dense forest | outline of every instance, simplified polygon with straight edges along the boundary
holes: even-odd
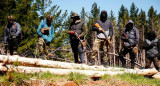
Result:
[[[69,39],[67,34],[66,31],[68,29],[69,25],[71,22],[70,16],[72,12],[70,13],[66,10],[67,11],[62,11],[57,5],[51,6],[52,0],[1,0],[0,5],[0,42],[2,47],[3,45],[3,38],[4,28],[7,23],[7,16],[11,14],[12,14],[16,17],[16,21],[20,23],[22,31],[22,40],[18,48],[18,52],[22,54],[23,55],[30,56],[34,56],[38,54],[36,50],[37,50],[37,46],[38,36],[36,31],[40,22],[44,20],[45,20],[45,16],[50,13],[53,17],[53,20],[52,25],[54,26],[55,30],[54,40],[52,42],[50,46],[50,50],[52,51],[52,49],[54,50],[60,47],[62,47],[66,49],[70,49]],[[149,31],[151,28],[155,30],[157,34],[158,38],[160,38],[160,13],[157,13],[157,12],[152,5],[149,9],[147,13],[142,9],[137,8],[135,4],[133,2],[130,7],[130,9],[127,9],[123,4],[120,8],[118,12],[118,17],[116,18],[113,11],[109,12],[108,13],[108,19],[112,21],[114,29],[114,35],[112,39],[112,44],[110,47],[110,52],[118,52],[114,50],[119,50],[121,47],[122,41],[121,43],[120,36],[121,30],[123,30],[129,19],[133,20],[135,25],[138,29],[140,34],[139,49],[138,55],[140,60],[141,59],[139,63],[144,63],[144,52],[142,49],[142,41],[143,43],[145,37],[145,33]],[[106,9],[101,9],[98,5],[97,3],[93,3],[90,12],[86,12],[84,7],[83,7],[81,12],[80,13],[81,20],[85,21],[85,24],[87,28],[87,34],[85,37],[85,39],[87,43],[90,48],[86,48],[88,49],[92,48],[95,36],[95,31],[94,33],[91,29],[93,24],[98,18],[99,20],[100,11]],[[54,52],[58,57],[63,58],[68,57],[66,56],[71,56],[73,55],[69,53],[64,55],[63,52]],[[112,61],[111,59],[110,62],[115,64],[116,60],[116,59],[115,55]]]

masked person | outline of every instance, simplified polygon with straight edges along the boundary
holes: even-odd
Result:
[[[136,54],[133,49],[138,44],[139,40],[139,32],[135,26],[134,25],[133,21],[131,20],[129,20],[127,26],[126,24],[125,30],[122,32],[121,37],[122,41],[123,39],[124,47],[123,45],[122,49],[119,54],[119,57],[122,63],[122,66],[125,67],[126,67],[126,59],[125,61],[124,57],[128,52],[130,54],[131,64],[131,68],[133,69],[135,65],[135,62]]]
[[[143,49],[145,49],[146,53],[146,64],[145,68],[149,68],[152,62],[154,63],[155,68],[159,71],[160,71],[159,60],[158,61],[158,56],[160,56],[160,53],[158,52],[160,48],[158,47],[160,46],[159,43],[160,40],[157,39],[156,36],[155,32],[152,30],[150,30],[147,35],[145,40],[143,44]]]
[[[7,17],[8,24],[5,26],[4,35],[4,44],[6,49],[6,53],[7,53],[7,49],[9,49],[10,53],[10,55],[11,55],[15,54],[12,52],[17,51],[18,47],[18,45],[20,42],[21,28],[19,23],[15,22],[15,17],[12,15],[11,15]]]
[[[107,51],[108,44],[107,40],[110,41],[112,37],[113,33],[113,29],[112,22],[110,22],[107,18],[107,11],[103,10],[102,12],[101,10],[100,19],[101,20],[97,20],[93,26],[92,31],[96,31],[97,33],[95,41],[93,45],[92,59],[97,59],[98,55],[99,52],[97,51],[103,51],[105,52],[101,54],[101,58],[102,56],[101,60],[102,64],[107,65],[108,59],[106,55],[104,56],[103,57],[104,53],[108,52]],[[98,24],[100,27],[95,26],[95,24]]]
[[[40,23],[39,28],[38,26],[37,32],[39,36],[38,44],[39,46],[40,55],[43,55],[43,59],[47,59],[48,52],[49,46],[53,39],[54,35],[54,29],[51,23],[52,21],[52,17],[49,13],[46,18],[46,21]]]
[[[79,55],[79,56],[81,63],[84,63],[84,57],[83,46],[82,41],[84,41],[84,37],[86,33],[86,30],[84,22],[80,20],[80,18],[78,14],[76,13],[72,13],[71,18],[73,20],[71,24],[70,23],[69,31],[66,32],[69,33],[70,42],[71,44],[72,50],[74,54],[74,62],[77,63],[78,63],[78,53]]]

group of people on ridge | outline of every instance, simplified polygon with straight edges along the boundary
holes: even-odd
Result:
[[[103,10],[100,15],[100,19],[95,22],[92,28],[92,31],[96,31],[96,37],[93,46],[92,52],[91,59],[96,59],[99,52],[101,56],[101,61],[103,65],[105,65],[109,62],[107,61],[108,57],[104,54],[107,53],[108,45],[110,45],[110,41],[112,40],[113,32],[113,27],[112,22],[107,19],[107,11]],[[85,22],[81,20],[79,15],[76,13],[72,13],[71,17],[72,21],[67,32],[69,35],[71,47],[74,54],[74,62],[77,63],[79,62],[78,57],[80,58],[80,62],[82,63],[86,62],[84,60],[84,49],[83,45],[84,39],[85,34],[86,36],[87,30],[85,26]],[[134,48],[138,45],[139,39],[139,33],[138,29],[134,26],[134,22],[131,20],[129,20],[125,27],[125,29],[123,32],[122,30],[121,39],[123,42],[123,46],[118,56],[121,62],[123,67],[126,67],[126,61],[124,57],[128,53],[130,54],[131,64],[131,68],[134,68],[135,64],[136,52],[134,52]],[[52,17],[51,15],[47,15],[46,20],[40,23],[39,27],[38,27],[37,31],[39,38],[38,43],[39,47],[40,55],[43,55],[43,59],[47,59],[49,45],[52,41],[54,37],[54,28],[52,24]],[[147,50],[146,51],[146,64],[145,68],[149,68],[150,67],[152,60],[154,64],[154,65],[159,72],[160,70],[159,62],[160,54],[160,42],[156,36],[155,32],[152,30],[145,36],[145,40],[143,44],[143,49]],[[20,42],[21,27],[20,27],[19,23],[18,23],[14,21],[14,16],[10,15],[7,19],[8,23],[5,28],[4,33],[4,43],[5,47],[9,49],[10,53],[10,55],[13,55],[13,51],[17,49]],[[98,51],[103,51],[103,53],[102,53]]]

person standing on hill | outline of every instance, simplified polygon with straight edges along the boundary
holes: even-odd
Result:
[[[39,36],[38,44],[39,46],[40,55],[43,55],[43,59],[47,59],[48,51],[49,46],[53,39],[54,35],[54,29],[51,23],[52,21],[52,17],[49,13],[46,18],[46,21],[40,23],[39,28],[38,26],[37,32]]]
[[[84,63],[84,57],[83,46],[82,42],[84,42],[84,37],[86,33],[86,29],[85,24],[84,22],[80,20],[80,18],[78,14],[74,12],[73,14],[72,12],[71,19],[73,20],[71,24],[70,25],[69,29],[67,33],[69,33],[70,42],[71,44],[72,50],[74,54],[74,62],[77,63],[78,63],[78,53],[79,55],[79,56],[81,63]]]
[[[19,23],[15,22],[15,17],[12,15],[11,15],[7,17],[8,24],[5,26],[4,35],[4,44],[6,49],[5,53],[7,54],[7,50],[8,48],[10,52],[10,56],[11,55],[15,54],[12,52],[17,51],[19,43],[20,43],[21,37],[21,28]]]
[[[147,35],[145,40],[143,44],[143,49],[145,49],[146,53],[146,64],[145,68],[149,68],[152,62],[153,62],[154,65],[157,70],[160,71],[160,69],[158,57],[160,57],[160,51],[159,53],[160,49],[160,39],[159,41],[157,37],[156,39],[156,36],[155,31],[151,30],[150,30]]]
[[[133,21],[131,20],[129,20],[126,26],[124,31],[123,31],[121,35],[121,40],[122,38],[123,42],[124,47],[123,45],[121,52],[120,50],[119,58],[122,63],[122,66],[125,67],[126,67],[126,59],[125,61],[124,57],[128,52],[130,54],[131,64],[131,68],[133,69],[135,65],[136,52],[134,52],[134,49],[137,45],[139,41],[139,32],[135,26],[134,25]]]
[[[108,15],[107,17],[107,11],[103,10],[102,12],[101,10],[100,19],[101,20],[97,20],[93,26],[92,31],[96,31],[97,32],[95,41],[94,42],[93,46],[93,50],[91,59],[97,59],[99,51],[104,51],[103,54],[104,55],[107,51],[109,43],[108,41],[111,41],[113,33],[113,27],[112,22],[107,19]],[[103,65],[107,65],[108,61],[108,57],[106,55],[104,56],[103,57],[101,52],[100,56],[102,57],[101,60],[101,61]],[[95,26],[96,23],[97,25],[98,23],[99,27]]]

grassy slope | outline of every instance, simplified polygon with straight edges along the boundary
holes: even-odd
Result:
[[[4,75],[0,75],[0,82],[2,85],[6,85],[7,86],[11,84],[20,85],[22,84],[23,80],[28,80],[32,78],[33,79],[44,80],[50,82],[55,82],[61,79],[63,79],[67,81],[73,81],[78,84],[81,85],[86,85],[90,83],[91,85],[91,81],[93,82],[89,76],[84,75],[76,73],[77,74],[73,73],[75,74],[71,73],[70,75],[59,76],[61,75],[54,75],[48,72],[47,73],[37,74],[39,73],[31,74],[21,74],[14,72],[10,72],[12,73],[8,73]],[[145,86],[149,85],[156,86],[160,86],[160,80],[152,79],[147,78],[143,76],[135,74],[131,74],[127,73],[127,74],[118,75],[114,76],[105,75],[98,81],[102,81],[104,82],[99,82],[99,84],[108,85],[106,86],[118,85],[122,83],[130,86],[136,86],[141,85]]]

